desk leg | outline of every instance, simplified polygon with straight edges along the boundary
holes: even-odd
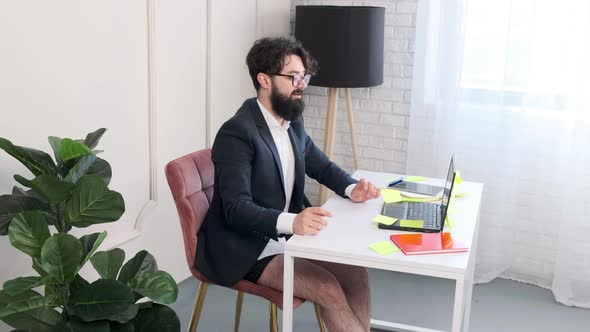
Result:
[[[457,279],[456,281],[456,285],[454,303],[453,311],[452,328],[452,332],[461,332],[463,318],[464,300],[464,281]]]
[[[282,332],[292,332],[293,318],[293,293],[294,271],[294,257],[286,253],[284,255],[284,270],[283,293],[283,299]]]
[[[473,276],[471,276],[471,278],[467,280],[466,280],[465,284],[466,288],[465,293],[465,307],[463,323],[463,332],[468,332],[469,328],[470,318],[470,312],[472,299],[473,281]]]

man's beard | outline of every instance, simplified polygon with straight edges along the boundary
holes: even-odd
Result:
[[[292,99],[291,96],[287,96],[281,95],[279,91],[273,85],[271,92],[270,100],[273,109],[275,113],[283,119],[287,121],[295,121],[300,117],[304,110],[305,105],[302,99]],[[293,91],[292,95],[301,95],[303,91],[299,89],[294,91]]]

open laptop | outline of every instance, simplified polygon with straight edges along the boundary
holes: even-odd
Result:
[[[385,229],[409,231],[431,233],[442,232],[449,202],[455,181],[454,155],[451,159],[444,188],[442,192],[441,204],[429,203],[408,202],[398,203],[384,203],[382,210],[382,215],[398,219],[396,222],[390,225],[378,224],[379,228]],[[402,220],[424,220],[423,227],[413,227],[400,224]]]

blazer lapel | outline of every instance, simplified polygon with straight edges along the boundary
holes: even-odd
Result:
[[[293,196],[299,193],[302,193],[305,179],[305,172],[304,165],[303,154],[299,140],[292,127],[289,127],[288,132],[293,149],[295,165],[294,175],[295,175],[293,191],[292,198],[293,203]]]
[[[265,143],[271,151],[273,155],[276,167],[280,175],[280,181],[282,186],[283,194],[285,191],[284,178],[280,158],[275,144],[271,133],[259,107],[257,102],[255,98],[253,98],[252,113],[257,127],[260,135]]]

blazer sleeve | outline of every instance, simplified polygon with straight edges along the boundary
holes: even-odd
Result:
[[[222,203],[222,210],[224,214],[224,219],[228,226],[238,232],[249,233],[260,233],[277,240],[276,224],[281,211],[262,207],[256,204],[253,200],[251,190],[252,161],[255,152],[251,137],[245,125],[237,121],[228,121],[222,127],[216,137],[212,152],[212,157],[215,167],[215,179]]]
[[[336,164],[329,159],[320,149],[319,150],[304,130],[303,130],[305,146],[305,166],[307,175],[332,190],[340,196],[346,198],[345,193],[345,189],[351,184],[358,182]]]

